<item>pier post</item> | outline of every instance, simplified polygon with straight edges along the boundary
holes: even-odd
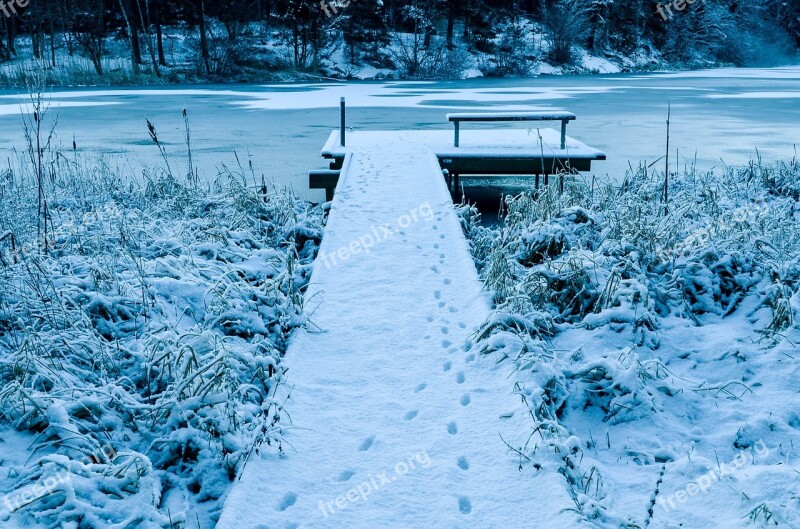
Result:
[[[566,128],[568,121],[569,120],[562,120],[561,123],[561,144],[560,146],[561,150],[564,150],[566,146]]]
[[[341,97],[340,102],[340,143],[342,147],[346,146],[346,102],[345,97]]]

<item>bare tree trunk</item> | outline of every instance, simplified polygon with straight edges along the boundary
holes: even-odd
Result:
[[[9,51],[12,55],[16,55],[15,43],[16,37],[16,18],[8,18],[7,21],[7,47]]]
[[[132,60],[136,62],[137,65],[140,65],[144,63],[142,57],[141,48],[141,44],[138,29],[135,25],[129,26],[131,46],[132,46]]]
[[[32,54],[35,59],[42,59],[41,39],[41,35],[38,22],[34,22],[33,28],[31,34]]]
[[[456,9],[455,5],[454,0],[450,0],[448,3],[448,14],[446,36],[446,45],[448,49],[453,49],[454,32],[455,20],[455,13]]]
[[[200,35],[201,55],[205,65],[206,73],[210,75],[211,73],[210,60],[210,56],[206,32],[205,21],[205,15],[204,0],[200,0],[200,16],[199,27]]]
[[[134,75],[139,75],[139,64],[141,63],[141,59],[138,40],[138,34],[132,25],[126,9],[123,0],[118,0],[119,5],[129,34],[129,39],[131,51],[131,61]]]
[[[158,0],[157,4],[156,21],[156,25],[157,47],[159,64],[166,68],[167,64],[165,57],[163,43],[162,21],[163,13],[163,6],[162,4],[163,0]]]
[[[142,28],[146,38],[146,42],[154,73],[157,77],[161,77],[161,73],[159,68],[159,64],[156,57],[150,25],[150,17],[149,0],[145,0],[145,9],[143,13],[139,0],[134,0],[136,3]]]
[[[50,37],[51,59],[52,68],[56,68],[57,64],[56,59],[55,36],[55,29],[54,24],[53,17],[51,14],[50,19]]]

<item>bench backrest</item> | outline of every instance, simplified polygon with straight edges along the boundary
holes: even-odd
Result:
[[[576,119],[576,115],[569,112],[499,112],[497,113],[457,113],[447,114],[447,119],[451,122],[497,122],[520,121],[570,121]]]
[[[542,121],[561,121],[561,143],[560,147],[562,150],[566,148],[566,126],[569,121],[577,119],[575,114],[568,112],[552,111],[550,112],[505,112],[483,113],[453,113],[446,116],[449,121],[454,123],[455,129],[454,146],[459,147],[460,143],[460,123],[465,122],[519,122]]]

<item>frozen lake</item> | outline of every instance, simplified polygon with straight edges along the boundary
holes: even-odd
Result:
[[[193,158],[202,178],[213,178],[221,164],[238,170],[235,152],[249,175],[248,160],[252,160],[256,174],[293,187],[309,198],[319,199],[322,193],[307,191],[307,170],[326,166],[318,154],[331,129],[338,127],[338,101],[341,96],[348,97],[348,124],[355,130],[419,129],[452,128],[443,115],[453,110],[570,110],[579,116],[567,129],[570,135],[607,153],[608,161],[595,164],[595,173],[621,177],[629,164],[650,163],[664,155],[667,103],[672,103],[671,160],[673,170],[676,150],[682,167],[696,161],[701,170],[724,164],[742,164],[759,152],[764,160],[791,158],[800,139],[800,66],[770,69],[731,69],[661,74],[545,77],[534,79],[480,79],[451,82],[369,82],[306,84],[175,87],[139,89],[78,89],[53,92],[51,113],[58,113],[57,145],[70,151],[74,137],[80,153],[126,154],[132,166],[164,163],[147,135],[146,116],[155,124],[175,172],[185,172],[186,162],[182,108],[188,109],[192,132]],[[4,158],[12,156],[11,148],[24,148],[19,109],[29,96],[18,92],[0,91],[0,142]],[[463,134],[477,134],[469,126]]]

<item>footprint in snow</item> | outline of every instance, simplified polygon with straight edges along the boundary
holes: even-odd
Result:
[[[449,434],[454,435],[456,435],[458,431],[457,426],[455,422],[450,422],[447,426],[447,430]]]
[[[278,511],[284,511],[295,504],[297,500],[297,495],[293,493],[287,493],[282,499],[278,506]]]
[[[442,348],[445,349],[446,349],[452,345],[452,344],[453,343],[448,340],[443,340],[441,343]]]
[[[459,324],[458,324],[461,329],[465,329],[466,328],[466,324],[463,322],[459,322]]]
[[[434,292],[434,296],[437,300],[441,299],[442,295],[441,291],[438,291],[438,290]]]
[[[427,384],[425,383],[421,383],[415,388],[414,392],[417,393],[418,393],[424,390],[427,386]]]
[[[440,308],[444,308],[446,305],[447,304],[443,301],[441,301],[438,303],[438,307]]]
[[[351,470],[346,470],[342,472],[341,472],[337,479],[338,482],[342,482],[349,481],[355,474],[355,472]]]
[[[444,285],[449,285],[453,282],[449,279],[444,279],[443,282]]]
[[[469,470],[470,466],[468,461],[466,457],[462,456],[458,458],[458,463],[457,461],[458,466],[460,469],[465,471]]]
[[[446,238],[446,235],[442,234],[440,234],[439,238],[443,240],[444,239]]]
[[[471,398],[469,394],[465,394],[461,397],[460,402],[460,404],[465,407],[469,405],[471,401]]]
[[[452,362],[448,361],[443,364],[443,370],[446,372],[450,370],[452,366]]]
[[[456,381],[459,385],[460,384],[464,383],[465,379],[465,376],[463,372],[459,372],[456,376]]]
[[[449,312],[453,313],[457,313],[459,311],[458,308],[454,307],[450,307],[449,310]]]
[[[447,334],[449,333],[449,329],[446,327],[442,327],[441,330],[442,334]]]
[[[470,354],[465,357],[465,363],[470,363],[474,361],[475,359],[475,354]]]
[[[404,420],[408,421],[413,419],[418,415],[418,411],[416,410],[411,410],[404,415]]]
[[[440,273],[440,269],[437,266],[433,265],[431,267],[430,265],[430,270],[437,274]]]
[[[432,322],[434,321],[434,317],[432,316],[427,316],[425,321]]]
[[[459,509],[462,514],[470,514],[472,509],[471,503],[468,497],[463,496],[458,499]]]
[[[363,452],[369,450],[372,446],[374,442],[375,438],[375,436],[371,436],[363,441],[359,447],[359,451]]]

